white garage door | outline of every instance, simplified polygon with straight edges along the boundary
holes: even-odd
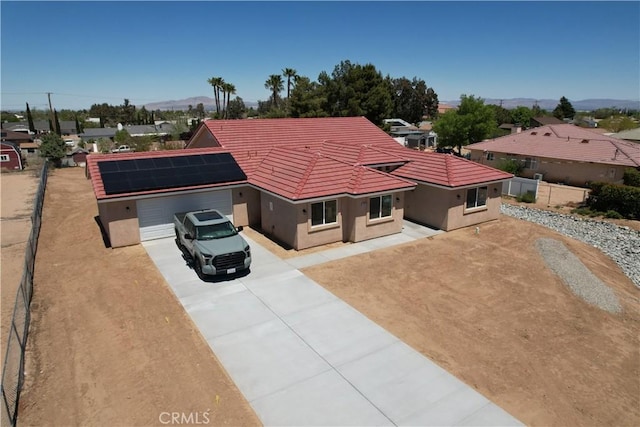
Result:
[[[174,228],[173,217],[175,213],[196,210],[216,208],[232,220],[232,203],[231,190],[218,190],[208,192],[194,193],[145,199],[141,199],[137,201],[137,212],[138,216],[141,241],[149,240],[167,237],[174,235]]]

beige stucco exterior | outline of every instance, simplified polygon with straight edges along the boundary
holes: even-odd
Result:
[[[523,169],[520,175],[527,178],[534,178],[534,174],[542,174],[544,181],[555,183],[563,183],[567,185],[586,187],[587,183],[597,181],[616,183],[621,183],[623,178],[624,171],[628,166],[600,163],[594,163],[573,161],[541,157],[536,157],[493,152],[493,160],[487,160],[487,156],[483,151],[477,150],[471,150],[471,160],[491,167],[498,168],[502,160],[516,159],[524,164],[526,158],[530,157],[537,159],[537,165],[533,169],[527,168]]]
[[[496,219],[500,216],[501,193],[502,183],[488,184],[488,195],[485,207],[469,209],[465,208],[467,188],[449,189],[423,184],[419,184],[415,190],[406,193],[405,214],[406,218],[436,228],[448,231]]]
[[[234,226],[260,226],[260,216],[261,212],[260,199],[260,192],[254,188],[247,186],[234,188],[232,190],[233,218]]]
[[[311,208],[312,202],[294,204],[267,193],[261,193],[261,227],[264,232],[278,241],[297,250],[343,241],[357,242],[400,232],[402,228],[404,197],[402,193],[392,193],[394,203],[391,217],[374,220],[369,220],[369,197],[356,198],[346,197],[337,198],[337,214],[336,223],[316,226],[311,226]]]
[[[99,216],[102,225],[109,238],[112,247],[120,247],[134,245],[140,243],[140,235],[136,204],[135,200],[126,200],[124,201],[113,201],[98,203]]]

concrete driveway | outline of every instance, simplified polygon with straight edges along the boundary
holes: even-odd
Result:
[[[402,233],[286,260],[282,260],[250,239],[253,261],[250,274],[219,282],[202,282],[186,263],[172,238],[144,242],[144,247],[224,367],[265,425],[294,426],[328,425],[352,426],[381,425],[522,425],[519,421],[313,281],[302,274],[298,268],[406,242],[439,233],[406,221]]]

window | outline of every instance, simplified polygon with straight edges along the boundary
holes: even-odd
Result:
[[[392,195],[382,195],[384,196],[372,197],[370,200],[370,206],[369,219],[378,219],[392,216],[391,215],[392,205]]]
[[[536,158],[525,157],[525,163],[524,168],[527,169],[537,169],[537,165],[538,159]]]
[[[488,189],[487,185],[482,187],[472,188],[467,190],[466,209],[470,209],[475,208],[482,207],[486,206],[487,195],[488,193]]]
[[[486,160],[489,161],[493,161],[494,159],[494,153],[490,152],[487,152],[486,155]]]
[[[328,200],[330,201],[325,201],[311,204],[311,225],[314,226],[332,224],[337,222],[337,200]]]
[[[0,161],[4,162],[8,162],[10,159],[9,160],[9,155],[2,154],[4,155],[0,155]]]

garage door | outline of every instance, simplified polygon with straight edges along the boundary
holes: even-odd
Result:
[[[174,235],[174,230],[173,217],[176,212],[182,212],[205,209],[217,209],[232,220],[232,203],[231,190],[218,190],[216,191],[204,192],[153,198],[137,200],[137,212],[138,216],[141,241],[149,240],[167,237]]]

